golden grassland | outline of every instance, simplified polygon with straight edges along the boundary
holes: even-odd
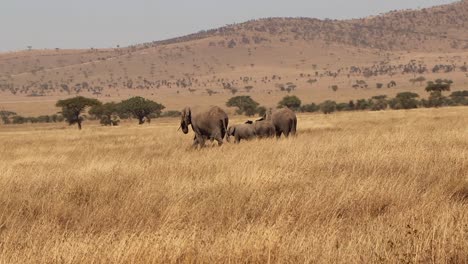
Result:
[[[401,111],[339,113],[331,115],[299,115],[298,136],[290,139],[253,141],[194,150],[190,148],[193,136],[176,132],[178,124],[176,119],[156,120],[149,125],[124,124],[119,127],[103,127],[86,122],[82,131],[61,124],[9,126],[0,126],[0,263],[28,263],[51,262],[75,263],[156,262],[219,262],[360,263],[379,262],[468,263],[468,107]]]

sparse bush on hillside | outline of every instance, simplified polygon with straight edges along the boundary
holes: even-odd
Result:
[[[250,86],[245,86],[244,88],[248,94],[253,88],[253,86],[249,85]]]

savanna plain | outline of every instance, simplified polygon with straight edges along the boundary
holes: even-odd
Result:
[[[343,112],[330,115],[298,115],[298,135],[292,138],[257,140],[194,150],[190,148],[193,136],[177,132],[178,119],[158,119],[148,125],[138,126],[132,122],[109,128],[87,121],[81,131],[63,124],[0,126],[0,263],[38,263],[45,262],[78,263],[270,262],[277,263],[468,263],[468,107],[452,107],[450,108],[371,112]],[[241,122],[246,118],[232,117],[231,123]]]

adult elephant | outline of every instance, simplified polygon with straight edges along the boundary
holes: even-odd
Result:
[[[289,137],[290,134],[294,136],[296,133],[297,122],[297,118],[295,114],[291,109],[287,108],[282,108],[276,110],[272,112],[271,111],[258,120],[256,121],[270,121],[273,125],[275,129],[276,138],[280,138],[282,134],[286,137]]]
[[[246,123],[244,124],[240,124],[232,126],[229,127],[227,131],[227,141],[230,142],[230,136],[233,136],[235,139],[235,143],[240,143],[241,140],[248,140],[252,139],[256,137],[256,133],[254,125],[251,123]]]
[[[206,139],[211,140],[213,139],[217,141],[219,146],[223,145],[223,140],[225,136],[229,120],[227,114],[220,108],[216,106],[212,106],[207,110],[194,111],[189,107],[184,108],[181,113],[181,121],[180,126],[184,134],[188,134],[189,130],[188,128],[190,124],[195,135],[193,146],[195,147],[199,145],[203,147]]]

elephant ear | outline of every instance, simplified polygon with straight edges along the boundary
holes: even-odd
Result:
[[[182,111],[182,118],[185,120],[191,120],[191,111],[190,107],[185,107]]]
[[[236,128],[235,126],[231,126],[233,127],[229,127],[228,132],[229,135],[234,136]]]

